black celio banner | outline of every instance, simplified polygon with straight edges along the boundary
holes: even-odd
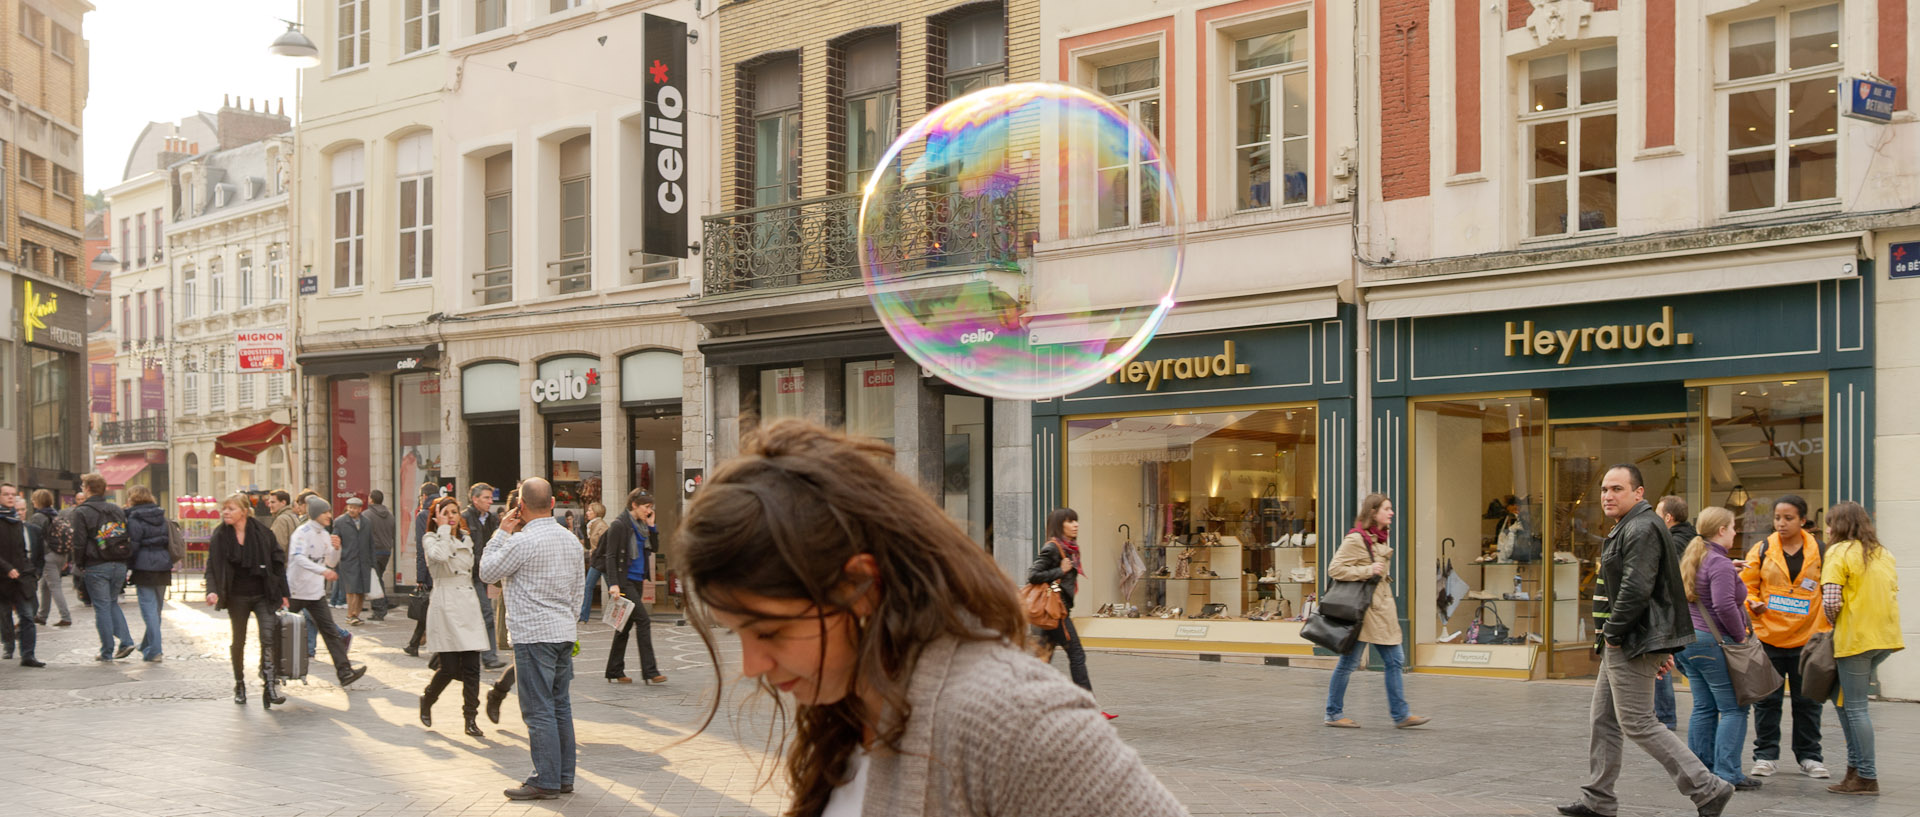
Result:
[[[688,170],[687,25],[682,22],[649,14],[644,15],[644,56],[649,61],[644,83],[646,105],[645,188],[642,231],[643,250],[648,253],[679,258],[688,257],[688,198],[690,174]]]

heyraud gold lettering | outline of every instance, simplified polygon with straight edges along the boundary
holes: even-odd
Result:
[[[1693,334],[1675,331],[1674,308],[1662,307],[1660,320],[1649,324],[1592,326],[1567,329],[1536,329],[1535,321],[1505,322],[1505,356],[1539,356],[1554,357],[1560,366],[1569,363],[1575,352],[1604,351],[1693,345]]]
[[[1197,379],[1250,373],[1250,364],[1237,362],[1235,342],[1229,340],[1223,342],[1223,352],[1217,355],[1169,358],[1147,361],[1131,361],[1111,375],[1106,382],[1111,384],[1146,382],[1146,391],[1155,391],[1163,381]]]

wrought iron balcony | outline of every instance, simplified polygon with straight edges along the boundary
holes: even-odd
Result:
[[[127,445],[146,443],[166,443],[167,422],[164,414],[121,421],[112,421],[101,424],[99,435],[99,443],[104,446]]]
[[[777,289],[857,281],[861,262],[856,246],[861,195],[847,194],[795,201],[704,217],[704,294],[708,298]],[[869,235],[883,253],[881,260],[907,275],[964,267],[1013,267],[1026,248],[1024,222],[1031,221],[1032,211],[1021,194],[1008,195],[1006,186],[989,183],[958,190],[950,183],[912,185],[895,197],[879,231]]]

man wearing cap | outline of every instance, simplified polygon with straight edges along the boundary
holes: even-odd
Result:
[[[632,614],[615,634],[604,677],[611,683],[631,683],[632,679],[625,673],[625,651],[630,632],[635,639],[641,664],[641,675],[648,684],[664,684],[668,680],[658,669],[651,634],[650,618],[643,594],[645,583],[650,579],[651,555],[659,549],[658,533],[655,527],[655,502],[645,489],[636,489],[629,494],[627,508],[610,523],[602,541],[602,573],[609,578],[609,592],[615,596],[623,596],[635,604]]]
[[[371,586],[371,577],[374,566],[373,521],[363,517],[365,502],[357,495],[346,499],[346,515],[335,520],[332,532],[339,537],[341,550],[336,588],[345,594],[347,606],[347,624],[357,626],[361,624],[360,613]]]
[[[290,612],[307,614],[326,644],[342,688],[350,685],[365,674],[366,666],[352,666],[347,657],[348,645],[332,618],[329,605],[323,601],[326,580],[338,578],[336,572],[328,564],[339,560],[339,553],[325,527],[331,520],[331,505],[316,495],[306,499],[307,519],[295,532],[290,542],[287,566]]]

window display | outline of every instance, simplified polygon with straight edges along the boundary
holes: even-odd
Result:
[[[1297,621],[1317,588],[1318,509],[1315,407],[1302,406],[1161,415],[1069,419],[1066,424],[1067,504],[1080,513],[1090,580],[1081,584],[1079,613],[1101,617]]]

